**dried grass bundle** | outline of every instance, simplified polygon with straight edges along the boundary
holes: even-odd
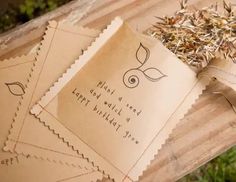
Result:
[[[236,17],[234,14],[231,4],[227,4],[224,0],[224,13],[219,13],[217,4],[210,7],[205,8],[198,10],[190,10],[187,5],[187,0],[182,0],[181,4],[181,9],[176,12],[174,16],[157,17],[159,21],[157,21],[155,25],[145,32],[149,35],[158,38],[163,44],[180,58],[184,62],[199,69],[201,69],[208,65],[210,61],[218,56],[218,54],[222,55],[226,58],[236,62],[236,45],[235,47],[236,39]]]

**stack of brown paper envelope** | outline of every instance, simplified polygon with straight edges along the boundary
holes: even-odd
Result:
[[[49,22],[44,36],[36,53],[0,61],[0,109],[1,127],[0,138],[2,151],[0,153],[0,177],[4,182],[33,181],[96,181],[105,177],[119,182],[124,181],[136,181],[163,145],[173,129],[189,110],[199,96],[209,83],[211,77],[216,77],[225,84],[232,87],[234,79],[229,76],[222,76],[231,66],[220,66],[216,60],[210,67],[197,76],[196,72],[182,62],[157,40],[138,33],[133,30],[121,18],[116,18],[102,31],[69,25],[65,23],[53,21]],[[220,73],[219,69],[224,69]]]

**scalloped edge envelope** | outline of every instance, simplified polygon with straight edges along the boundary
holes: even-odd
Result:
[[[41,100],[32,108],[31,113],[38,117],[42,122],[67,143],[86,157],[112,178],[116,181],[136,181],[157,153],[168,137],[172,130],[188,110],[205,88],[210,80],[203,78],[197,80],[196,73],[178,59],[158,41],[142,35],[138,34],[130,29],[120,18],[115,18],[111,23],[84,53],[54,84]]]
[[[35,55],[31,54],[4,60],[0,62],[0,121],[1,125],[0,130],[0,177],[1,181],[8,182],[30,182],[34,181],[41,182],[49,181],[53,182],[60,181],[66,181],[70,182],[77,181],[85,182],[90,181],[95,181],[99,178],[102,178],[102,174],[94,169],[88,169],[87,166],[83,166],[83,161],[79,167],[79,165],[75,167],[68,165],[59,163],[51,162],[37,158],[29,156],[25,156],[17,154],[3,151],[2,148],[6,139],[7,139],[8,133],[12,123],[12,119],[18,103],[21,98],[25,93],[27,79],[30,69],[35,61]],[[64,144],[67,149],[69,147]]]
[[[40,53],[36,57],[37,61],[33,63],[29,69],[25,91],[20,100],[14,117],[12,126],[4,148],[5,151],[15,152],[19,154],[34,156],[49,161],[73,166],[79,168],[81,166],[90,169],[97,169],[80,155],[65,144],[62,139],[60,139],[55,135],[36,118],[29,113],[29,109],[30,105],[37,101],[67,67],[82,53],[82,49],[85,49],[94,39],[99,33],[99,31],[65,24],[52,21],[49,25],[42,42]],[[63,47],[67,44],[70,44],[70,46]],[[55,47],[51,47],[52,43]],[[63,52],[64,49],[67,52]],[[47,52],[47,55],[43,54]],[[43,60],[44,58],[48,59]]]

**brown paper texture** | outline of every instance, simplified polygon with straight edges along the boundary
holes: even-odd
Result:
[[[57,164],[42,160],[29,157],[27,158],[21,155],[15,155],[8,156],[3,158],[1,154],[0,160],[1,158],[0,171],[0,180],[4,182],[65,182],[86,182],[91,181],[95,182],[98,177],[102,174],[92,169],[88,170],[89,169],[80,169],[59,164]]]
[[[76,166],[81,166],[89,168],[93,168],[94,167],[90,164],[71,148],[50,131],[36,118],[29,113],[29,109],[47,90],[52,84],[64,71],[81,53],[91,42],[98,35],[98,31],[61,24],[54,21],[50,23],[45,35],[39,54],[28,79],[29,82],[25,91],[25,93],[19,103],[8,139],[4,148],[4,150],[26,155],[36,156],[51,161],[58,161]]]
[[[9,130],[11,127],[13,117],[19,101],[24,94],[26,86],[25,85],[28,75],[30,69],[35,61],[35,55],[30,55],[28,56],[23,56],[15,58],[8,60],[0,61],[0,124],[0,149],[0,181],[7,182],[43,182],[48,181],[52,182],[61,181],[66,181],[70,182],[77,181],[82,181],[86,182],[90,180],[92,181],[102,177],[101,173],[95,171],[95,170],[80,166],[74,167],[67,165],[63,165],[60,163],[53,163],[46,160],[38,159],[28,156],[24,156],[7,152],[2,151],[4,143],[7,138]],[[23,144],[26,146],[28,144]]]
[[[218,58],[213,60],[204,70],[199,73],[199,76],[208,76],[210,80],[213,76],[214,77],[221,82],[229,87],[230,87],[236,91],[236,63],[229,59],[226,59],[222,57],[220,57]]]
[[[208,81],[196,78],[196,74],[186,65],[179,60],[158,41],[133,32],[121,19],[116,18],[84,54],[76,61],[50,90],[31,111],[34,114],[44,123],[52,129],[62,138],[76,149],[87,157],[113,178],[117,181],[136,181],[143,171],[154,157],[154,156],[168,137],[171,131],[188,110],[205,87]]]

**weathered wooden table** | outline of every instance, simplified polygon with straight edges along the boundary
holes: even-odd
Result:
[[[229,104],[224,97],[212,93],[212,91],[222,88],[222,85],[213,83],[208,88],[200,97],[186,116],[179,124],[173,132],[167,142],[140,178],[140,181],[175,181],[195,169],[207,162],[236,144],[236,115]],[[93,1],[89,0],[74,1],[52,12],[23,25],[18,27],[10,32],[0,35],[0,59],[6,58],[21,54],[27,53],[33,46],[39,42],[42,36],[48,20],[53,19],[59,20],[63,18],[73,22],[80,16],[80,13],[88,11],[87,15],[82,18],[77,24],[94,28],[102,29],[116,16],[120,16],[129,22],[133,27],[142,32],[151,26],[156,20],[154,16],[160,16],[173,14],[179,7],[179,1],[173,0],[96,0],[92,7],[88,10]],[[200,8],[217,2],[222,5],[222,0],[190,0],[189,4],[192,8],[196,7]]]

